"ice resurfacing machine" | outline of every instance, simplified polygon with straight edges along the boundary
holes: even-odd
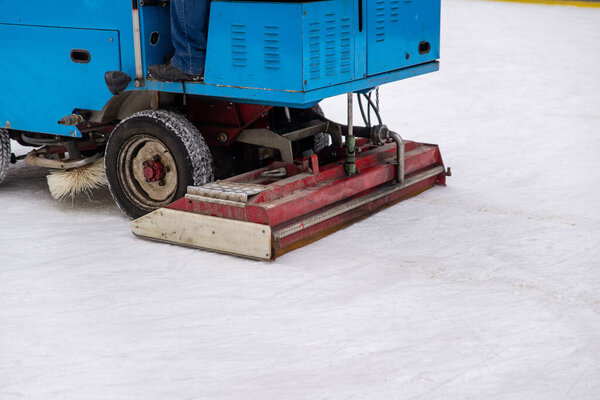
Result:
[[[440,0],[211,1],[205,78],[203,82],[161,82],[147,78],[147,66],[164,62],[172,52],[168,0],[64,0],[58,3],[34,0],[22,3],[9,2],[0,18],[0,33],[2,37],[0,123],[0,181],[8,165],[24,158],[26,163],[55,170],[78,171],[103,159],[110,192],[121,209],[132,218],[132,232],[140,237],[266,260],[315,240],[384,206],[445,183],[446,171],[437,146],[404,140],[382,123],[375,94],[379,85],[439,70]],[[346,93],[349,117],[344,125],[325,118],[318,104],[322,99]],[[16,157],[10,150],[10,139],[34,148],[27,156]],[[365,126],[352,126],[353,112],[362,114]]]

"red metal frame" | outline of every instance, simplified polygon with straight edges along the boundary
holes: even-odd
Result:
[[[209,145],[220,146],[226,147],[231,145],[242,130],[249,128],[267,128],[269,124],[269,112],[274,106],[257,105],[222,101],[208,100],[193,96],[190,96],[188,100],[188,119],[198,128]]]
[[[268,186],[266,190],[250,198],[245,206],[233,205],[182,198],[167,207],[172,209],[237,220],[269,225],[275,233],[300,222],[299,230],[283,237],[275,237],[273,253],[276,255],[309,242],[384,206],[419,193],[437,184],[445,185],[445,173],[441,172],[406,187],[394,186],[397,178],[397,164],[393,162],[396,154],[396,145],[392,142],[380,147],[368,144],[366,139],[358,139],[356,163],[359,174],[349,177],[345,175],[343,160],[320,166],[316,155],[298,160],[291,164],[276,162],[267,167],[230,178],[226,180],[230,182],[260,184]],[[407,180],[435,167],[444,167],[438,146],[405,141],[405,176]],[[302,221],[317,216],[355,199],[370,199],[369,194],[377,194],[379,190],[383,194],[360,206],[309,226],[302,225]],[[285,179],[277,180],[261,178],[263,172],[277,169],[282,167],[286,168],[288,175]]]

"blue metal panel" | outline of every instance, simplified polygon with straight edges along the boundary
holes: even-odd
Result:
[[[355,0],[333,0],[299,3],[247,2],[222,0],[212,2],[211,10],[205,81],[211,84],[256,88],[290,90],[310,90],[353,80],[355,76],[364,77],[366,73],[366,32],[358,32],[358,13]],[[357,48],[362,56],[356,57]]]
[[[211,5],[205,81],[211,84],[255,88],[286,90],[302,90],[302,30],[301,19],[302,7],[301,3],[282,3],[214,1]]]
[[[131,24],[131,1],[115,0],[62,0],[58,1],[36,0],[0,0],[1,13],[0,14],[0,23],[11,24],[63,27],[98,29],[114,29],[115,21],[125,21]]]
[[[0,70],[9,78],[0,80],[0,126],[14,129],[64,135],[81,136],[75,128],[58,125],[57,121],[77,108],[99,110],[112,97],[104,82],[104,73],[109,70],[120,70],[119,43],[119,35],[118,31],[43,27],[0,24],[0,37],[11,39],[1,41],[2,54],[11,56],[0,57]],[[89,51],[91,57],[89,63],[77,63],[71,60],[72,49],[83,49]]]
[[[341,1],[322,1],[303,4],[302,32],[303,36],[304,89],[309,90],[351,81],[355,76],[355,34],[358,30],[355,6],[355,1],[351,0]]]
[[[432,61],[439,58],[440,12],[440,0],[372,0],[367,2],[368,57],[368,74],[371,75]],[[429,42],[431,48],[427,54],[419,54],[419,46],[420,42]]]
[[[103,30],[115,30],[120,32],[120,39],[122,67],[123,71],[133,76],[135,75],[135,63],[133,49],[132,0],[60,0],[56,1],[40,0],[0,0],[0,23],[37,26],[92,29]],[[0,48],[5,47],[2,42]]]
[[[142,44],[143,70],[147,71],[148,66],[155,64],[161,64],[165,62],[165,57],[173,54],[174,50],[171,39],[169,7],[150,6],[148,7],[140,7],[141,39]],[[153,44],[153,35],[159,40]]]

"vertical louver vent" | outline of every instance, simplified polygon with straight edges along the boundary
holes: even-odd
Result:
[[[265,68],[270,69],[280,69],[281,56],[280,55],[280,27],[271,25],[272,26],[264,26],[264,62]]]
[[[313,22],[309,24],[309,46],[310,68],[309,68],[311,80],[320,78],[320,68],[321,60],[320,53],[321,55],[320,48],[321,43],[320,36],[320,22]]]
[[[386,31],[386,22],[389,15],[389,23],[394,24],[399,22],[400,4],[400,0],[377,0],[375,8],[375,39],[377,42],[381,42],[385,41]],[[410,4],[412,0],[403,0],[403,3]]]
[[[341,21],[341,40],[340,44],[341,56],[340,73],[349,73],[351,70],[351,22],[350,18],[343,18]]]
[[[390,12],[391,22],[396,24],[399,20],[399,0],[391,0],[391,8]],[[411,3],[411,0],[404,0],[404,3]]]
[[[235,67],[247,67],[247,48],[246,27],[245,25],[233,24],[231,26],[231,43],[232,65]]]
[[[337,26],[335,15],[334,13],[325,14],[325,75],[330,76],[335,75],[336,71],[337,63],[337,40],[336,36]]]
[[[386,6],[387,0],[376,0],[375,15],[375,37],[377,42],[383,42],[385,39],[385,28]]]
[[[353,19],[347,16],[329,12],[330,13],[320,15],[318,20],[314,20],[308,23],[309,58],[310,60],[308,74],[310,80],[327,79],[332,82],[337,81],[339,76],[352,73],[354,64],[353,55],[353,50],[352,26]]]

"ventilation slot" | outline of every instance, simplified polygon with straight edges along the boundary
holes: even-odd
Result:
[[[320,52],[321,41],[320,34],[320,22],[313,22],[309,24],[309,51],[310,57],[310,78],[311,80],[320,78],[320,65],[321,61]]]
[[[385,28],[386,6],[386,0],[379,0],[376,2],[375,13],[375,38],[377,42],[383,42],[385,39]]]
[[[337,66],[336,59],[337,59],[336,54],[337,47],[336,42],[336,37],[337,23],[334,13],[326,14],[325,33],[325,76],[331,76],[335,75]]]
[[[280,69],[281,56],[280,55],[280,37],[279,26],[265,26],[264,37],[264,60],[265,68],[277,70]]]
[[[351,22],[350,18],[343,18],[341,21],[341,56],[340,71],[342,74],[351,72]]]
[[[399,0],[393,0],[391,1],[390,12],[390,17],[391,23],[397,23],[399,20]],[[411,0],[405,0],[404,3],[407,4],[411,2]]]
[[[232,64],[235,67],[247,67],[247,48],[246,29],[246,25],[232,24],[231,27],[231,42]]]

